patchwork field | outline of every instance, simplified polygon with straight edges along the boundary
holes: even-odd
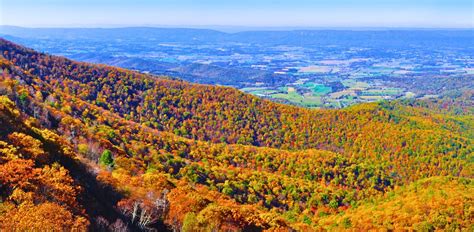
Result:
[[[365,102],[387,100],[398,98],[412,98],[417,95],[412,92],[407,92],[401,88],[378,86],[374,84],[357,79],[345,79],[340,81],[342,86],[336,87],[331,86],[331,83],[326,83],[316,80],[311,80],[307,78],[302,78],[284,87],[253,87],[239,89],[242,91],[258,96],[278,100],[292,104],[310,108],[342,108],[360,102]]]

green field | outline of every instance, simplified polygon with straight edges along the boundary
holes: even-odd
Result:
[[[370,85],[368,83],[354,80],[352,79],[347,79],[340,82],[346,87],[351,88],[360,88],[362,89],[370,87]]]
[[[310,89],[312,92],[314,96],[323,96],[328,94],[332,92],[332,88],[328,86],[322,85],[324,84],[319,84],[311,82],[307,82],[309,83],[305,83],[303,86]]]
[[[241,91],[255,95],[260,96],[267,96],[275,93],[279,91],[273,89],[269,89],[265,87],[253,87],[251,88],[244,88],[240,89]]]
[[[369,83],[355,79],[350,79],[342,80],[341,83],[348,88],[337,92],[333,92],[333,89],[329,86],[316,82],[304,82],[307,80],[301,79],[293,86],[286,86],[273,88],[265,87],[253,87],[239,89],[242,91],[258,96],[284,100],[288,101],[288,103],[310,108],[321,107],[327,107],[342,108],[353,104],[357,102],[378,101],[385,99],[394,99],[402,95],[407,98],[416,96],[414,93],[407,94],[402,88],[386,88],[371,86]]]
[[[383,89],[370,89],[362,92],[361,94],[364,96],[389,96],[398,95],[404,92],[402,91],[404,90],[397,88],[385,88]]]
[[[287,93],[280,93],[269,95],[273,98],[278,99],[283,99],[288,101],[294,104],[300,105],[306,107],[319,107],[323,104],[322,100],[320,96],[314,96],[310,93],[309,93],[302,95],[297,92],[295,88],[291,87],[284,87],[279,89]]]
[[[280,93],[272,94],[271,96],[272,98],[276,98],[285,99],[292,102],[299,102],[303,100],[304,99],[303,96],[298,93],[293,87],[283,87],[279,89],[287,93]]]

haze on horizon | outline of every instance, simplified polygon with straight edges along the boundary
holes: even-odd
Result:
[[[59,0],[0,0],[1,8],[0,24],[31,27],[88,27],[121,26],[194,26],[198,27],[213,26],[266,27],[405,27],[428,28],[473,28],[474,22],[473,2],[469,0],[364,0],[357,1],[351,0],[245,0],[233,1],[211,0],[75,0],[63,1]]]

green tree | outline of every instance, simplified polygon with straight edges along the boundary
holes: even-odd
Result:
[[[104,150],[100,158],[99,159],[99,164],[102,165],[109,167],[112,167],[114,164],[113,156],[111,151],[106,149],[107,150]]]

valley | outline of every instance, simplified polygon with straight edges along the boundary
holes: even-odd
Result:
[[[230,87],[196,84],[166,76],[158,76],[111,66],[81,62],[39,52],[0,38],[0,198],[0,229],[76,230],[145,231],[302,231],[341,230],[383,230],[387,229],[468,231],[472,229],[473,189],[474,120],[473,91],[469,89],[437,98],[395,100],[356,104],[342,109],[311,109],[272,102]],[[329,87],[303,82],[303,86],[321,94],[329,94]],[[289,86],[280,91],[288,91],[289,99],[300,101],[297,88]],[[397,89],[386,89],[387,93],[396,93]],[[362,87],[361,83],[346,83]]]
[[[231,86],[251,94],[278,102],[311,108],[343,108],[358,103],[400,99],[437,98],[461,90],[474,88],[474,38],[472,30],[396,30],[348,31],[344,30],[288,31],[252,31],[232,33],[199,29],[148,28],[62,29],[35,29],[11,27],[0,27],[0,34],[14,41],[47,53],[64,56],[81,61],[112,65],[151,74],[171,76],[195,83]]]

